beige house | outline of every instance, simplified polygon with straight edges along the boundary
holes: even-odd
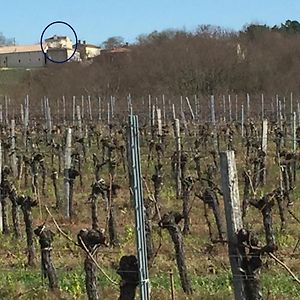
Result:
[[[41,49],[40,43],[33,45],[22,45],[6,46],[0,47],[0,68],[33,68],[44,67],[46,64],[45,56]],[[46,44],[43,46],[45,51],[47,51],[47,46]]]
[[[101,54],[101,48],[95,45],[85,43],[87,42],[85,41],[81,42],[81,40],[79,40],[77,46],[77,50],[80,54],[80,58],[83,60],[91,59],[92,58]],[[75,46],[77,45],[73,45],[73,49]]]
[[[69,37],[65,36],[61,36],[53,35],[55,36],[45,39],[45,43],[47,44],[48,48],[53,48],[57,49],[59,48],[72,49],[72,42]]]

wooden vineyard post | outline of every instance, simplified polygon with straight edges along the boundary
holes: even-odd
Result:
[[[21,123],[24,124],[24,113],[23,104],[20,104],[20,111],[21,119]],[[0,122],[2,123],[2,120],[1,122],[2,118],[0,118]],[[2,105],[0,109],[2,110]]]
[[[68,219],[70,216],[70,202],[69,204],[70,196],[70,180],[69,175],[71,167],[71,154],[72,134],[72,129],[68,127],[67,132],[66,142],[65,151],[64,172],[64,187],[65,203],[65,207],[64,205],[65,211],[65,215]]]
[[[156,106],[154,105],[152,105],[151,118],[151,137],[154,141],[155,135],[155,112]]]
[[[63,107],[63,123],[65,127],[66,124],[66,105],[65,96],[62,97]]]
[[[297,125],[296,118],[297,120],[296,112],[293,112],[292,117],[292,144],[293,152],[296,153],[297,143],[296,130]]]
[[[180,100],[180,113],[181,117],[183,113],[184,115],[183,104],[183,98],[181,95]]]
[[[112,96],[110,97],[110,101],[111,115],[111,120],[115,119],[114,118],[114,97]],[[131,101],[130,102],[131,104]]]
[[[8,124],[8,99],[6,95],[5,97],[5,124],[9,125]]]
[[[110,104],[111,103],[107,102],[107,122],[108,128],[110,126],[111,122],[111,117],[110,108]]]
[[[247,121],[250,117],[250,96],[247,92]]]
[[[180,126],[179,119],[175,119],[174,122],[174,126],[175,136],[177,160],[176,169],[176,195],[177,199],[179,199],[181,195],[182,189],[182,184],[181,179],[182,175],[181,168],[181,149],[180,130]]]
[[[286,99],[287,98],[283,97],[283,120],[286,121]]]
[[[16,148],[16,144],[15,127],[15,120],[11,120],[11,149],[12,153],[11,158],[11,165],[12,169],[13,177],[16,178],[18,174],[17,165]]]
[[[25,108],[24,119],[24,142],[25,148],[27,151],[27,132],[29,124],[29,98],[27,94],[27,97],[25,99],[25,105],[24,110]]]
[[[176,115],[175,106],[176,105],[172,104],[172,112],[173,120],[177,119],[176,118]]]
[[[282,131],[283,130],[282,117],[282,104],[280,100],[279,102],[279,122],[280,130]]]
[[[163,113],[163,124],[166,125],[166,112],[165,101],[165,97],[163,93],[162,97],[162,101]]]
[[[226,98],[224,94],[222,98],[223,104],[223,120],[225,124],[226,122]]]
[[[3,210],[2,205],[2,193],[0,189],[0,233],[4,232],[3,231],[3,219],[2,208]],[[3,166],[2,157],[2,143],[0,139],[0,185],[2,185],[2,164]]]
[[[231,100],[231,95],[228,95],[228,100],[229,114],[229,121],[232,122],[232,115]]]
[[[195,120],[195,116],[189,101],[188,97],[186,97],[186,101],[190,111],[193,122]]]
[[[214,97],[215,96],[211,95],[211,120],[213,128],[213,141],[214,149],[217,153],[218,151],[218,146],[217,133],[216,126],[215,109],[215,102]]]
[[[2,125],[3,121],[3,108],[1,103],[0,108],[0,122]]]
[[[98,121],[101,122],[102,118],[102,114],[101,101],[101,97],[98,97]]]
[[[89,119],[92,123],[93,118],[92,117],[92,109],[91,102],[91,98],[92,97],[88,96],[88,109],[89,115]]]
[[[267,144],[268,126],[268,120],[266,119],[264,119],[262,123],[262,131],[261,150],[262,150],[264,154],[263,161],[263,170],[261,171],[262,173],[262,181],[265,185],[266,181],[266,166]]]
[[[195,116],[197,123],[199,121],[198,106],[198,102],[197,95],[194,95],[195,109]]]
[[[79,137],[82,138],[83,136],[82,123],[81,114],[80,107],[78,104],[76,108],[77,112],[77,116],[79,131]]]
[[[243,279],[241,260],[242,257],[238,249],[237,232],[243,228],[241,209],[239,197],[238,182],[234,151],[226,151],[220,153],[221,180],[225,211],[227,228],[228,249],[231,268],[233,278],[234,294],[236,300],[245,300],[245,289]]]
[[[244,105],[242,105],[241,108],[241,135],[243,139],[244,136]]]
[[[262,151],[267,152],[267,141],[268,125],[268,120],[266,119],[264,119],[262,123],[262,142],[261,147]]]
[[[46,99],[46,105],[45,110],[46,108],[46,114],[47,126],[48,132],[47,130],[48,139],[49,143],[51,141],[52,129],[51,111],[49,104],[49,101],[47,97]]]
[[[238,119],[238,95],[235,95],[235,120],[237,123]]]
[[[263,121],[264,119],[264,94],[262,94],[261,97],[261,117]]]
[[[84,97],[82,94],[81,101],[81,119],[84,120]]]
[[[161,139],[162,135],[162,122],[161,113],[161,109],[157,108],[156,113],[157,117],[158,133],[158,134]]]
[[[151,96],[149,93],[148,98],[148,117],[149,125],[150,133],[152,132],[151,127],[152,129],[152,107],[151,100]]]
[[[278,124],[279,122],[279,98],[277,94],[276,96],[276,118]]]
[[[297,114],[298,122],[298,126],[300,126],[300,104],[297,100]]]
[[[73,126],[75,125],[75,121],[76,109],[76,98],[77,97],[73,96],[72,101],[72,116]]]

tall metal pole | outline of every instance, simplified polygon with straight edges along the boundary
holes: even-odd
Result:
[[[129,144],[130,166],[132,173],[131,186],[131,190],[133,198],[135,211],[135,216],[137,249],[139,269],[139,275],[140,297],[141,300],[150,300],[150,287],[148,270],[147,253],[146,243],[145,224],[145,209],[144,205],[141,174],[140,153],[139,137],[138,124],[138,117],[135,115],[129,115]]]

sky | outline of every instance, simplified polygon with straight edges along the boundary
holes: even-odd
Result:
[[[1,5],[0,24],[0,30],[6,38],[15,38],[16,44],[27,44],[38,43],[42,33],[46,26],[55,21],[65,21],[73,27],[79,39],[98,45],[111,36],[122,36],[128,43],[133,43],[139,34],[148,34],[156,30],[160,31],[166,29],[184,29],[190,31],[195,30],[198,25],[205,24],[218,25],[224,28],[238,30],[242,29],[244,25],[253,23],[266,24],[271,26],[282,23],[288,19],[300,21],[300,1],[296,0],[206,0],[98,0],[52,0],[48,1],[28,0],[0,0]],[[55,25],[46,30],[44,37],[49,37],[53,34],[63,35],[68,34],[74,43],[75,38],[70,28],[62,25]]]

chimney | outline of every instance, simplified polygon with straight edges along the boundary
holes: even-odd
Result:
[[[84,46],[86,43],[86,41],[84,39],[83,42]]]
[[[78,43],[79,44],[81,44],[81,40],[79,38]]]

